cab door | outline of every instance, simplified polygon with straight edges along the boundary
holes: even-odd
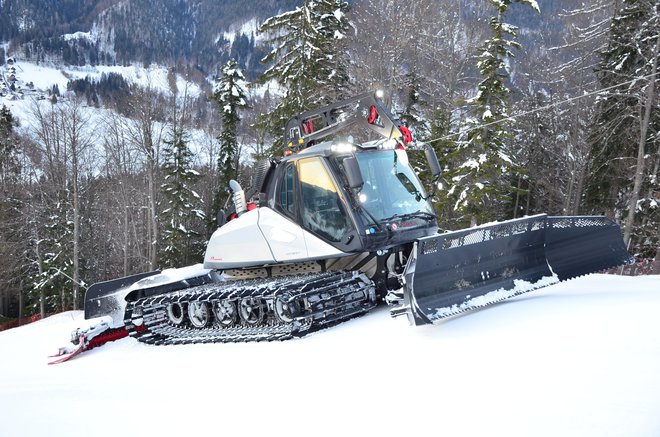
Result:
[[[305,234],[308,250],[311,257],[317,256],[317,252],[327,252],[327,245],[329,244],[336,248],[344,249],[354,238],[354,228],[346,210],[346,201],[333,178],[324,159],[320,157],[301,158],[297,162],[297,168],[300,190],[301,207],[300,212],[300,221],[304,229],[313,235]]]
[[[304,260],[309,257],[303,230],[298,223],[297,199],[298,191],[296,177],[296,167],[294,162],[289,162],[285,168],[278,182],[275,199],[275,211],[268,208],[260,208],[259,227],[263,233],[277,262]]]

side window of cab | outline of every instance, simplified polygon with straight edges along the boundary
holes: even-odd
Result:
[[[336,185],[323,162],[320,158],[307,158],[298,160],[298,171],[302,193],[303,208],[302,213],[303,226],[318,235],[332,242],[340,242],[345,235],[350,232],[351,228],[342,200]]]
[[[280,207],[286,212],[288,212],[291,216],[295,216],[294,197],[295,193],[294,189],[295,177],[295,169],[293,164],[289,164],[286,168],[282,177],[282,180],[280,185],[279,202]]]

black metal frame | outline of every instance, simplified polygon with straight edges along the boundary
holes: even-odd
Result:
[[[392,115],[383,102],[379,100],[374,92],[369,92],[324,107],[308,111],[293,117],[286,124],[284,137],[286,146],[295,151],[309,147],[312,143],[353,125],[360,125],[371,130],[388,139],[392,138],[396,139],[403,138],[403,134],[400,129],[400,122]],[[370,121],[372,107],[376,111],[374,119]],[[308,123],[314,123],[314,128],[310,131]],[[315,125],[320,123],[320,127]]]

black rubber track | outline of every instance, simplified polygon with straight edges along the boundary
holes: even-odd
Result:
[[[125,316],[126,328],[131,336],[145,343],[159,345],[224,342],[269,341],[282,340],[302,336],[310,332],[333,325],[365,313],[375,306],[376,300],[374,283],[364,275],[352,272],[325,272],[300,276],[223,282],[203,285],[183,290],[143,298],[128,304]],[[231,326],[222,326],[218,320],[210,320],[208,325],[203,328],[194,328],[188,319],[176,325],[168,316],[168,306],[179,305],[184,309],[192,302],[203,302],[210,312],[218,302],[229,302],[238,310],[242,302],[248,302],[256,308],[261,309],[261,315],[251,322],[239,316]],[[278,315],[278,303],[288,309],[284,317]]]

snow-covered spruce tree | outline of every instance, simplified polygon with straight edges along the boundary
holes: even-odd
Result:
[[[450,136],[451,126],[451,113],[449,109],[439,105],[431,114],[428,120],[428,129],[422,133],[421,140],[435,150],[437,156],[443,172],[440,179],[440,190],[441,195],[435,196],[432,200],[438,220],[439,228],[447,230],[452,229],[456,219],[453,208],[454,201],[446,196],[447,182],[446,174],[452,163],[451,159],[452,153],[456,146],[452,136]],[[431,187],[434,181],[430,173],[425,155],[422,153],[411,152],[412,161],[415,166],[415,170],[423,181],[425,187]]]
[[[442,138],[448,135],[450,128],[450,112],[441,106],[432,111],[427,111],[426,104],[421,98],[420,94],[421,82],[419,77],[416,73],[412,72],[406,75],[406,83],[407,95],[403,102],[403,108],[398,114],[400,121],[411,130],[414,139],[419,140],[426,146],[434,148],[443,169],[447,166],[446,155],[448,140]],[[435,181],[431,174],[425,154],[420,150],[409,150],[410,159],[416,173],[422,181],[425,187],[431,187]],[[431,199],[443,228],[442,223],[446,221],[443,213],[447,211],[445,197]],[[429,113],[428,119],[424,115],[424,111]]]
[[[322,35],[321,44],[322,49],[326,56],[322,61],[324,68],[329,74],[318,92],[322,94],[328,102],[337,101],[347,97],[348,89],[350,82],[349,71],[349,60],[347,54],[347,34],[351,27],[346,15],[350,8],[348,2],[341,0],[317,0],[318,8],[318,31]]]
[[[28,250],[29,241],[28,228],[26,224],[29,214],[27,210],[29,199],[29,189],[22,176],[24,167],[21,158],[23,151],[22,139],[14,129],[16,122],[10,110],[4,104],[0,109],[0,298],[3,294],[13,299],[15,295],[18,299],[17,313],[5,306],[5,315],[22,318],[23,314],[23,294],[30,265]]]
[[[33,242],[37,265],[29,279],[28,301],[29,301],[28,313],[40,313],[42,317],[49,312],[60,312],[72,308],[73,298],[72,289],[73,266],[71,242],[73,238],[73,222],[67,218],[69,208],[65,204],[65,200],[61,200],[47,210],[48,216],[40,235],[36,234]]]
[[[199,261],[203,255],[204,241],[196,229],[200,228],[199,224],[204,222],[205,216],[200,206],[201,198],[192,188],[195,181],[200,177],[199,173],[192,168],[192,154],[187,143],[187,136],[182,126],[175,122],[172,127],[171,138],[164,143],[164,163],[163,168],[165,183],[160,187],[167,204],[161,215],[164,224],[162,251],[159,262],[160,267],[182,267]]]
[[[220,110],[222,123],[221,132],[217,138],[220,145],[217,164],[218,172],[218,181],[212,210],[214,214],[212,218],[216,217],[230,195],[229,190],[229,181],[238,179],[239,159],[239,151],[238,134],[241,120],[239,115],[240,111],[248,108],[246,93],[242,85],[245,81],[245,77],[239,68],[235,60],[229,60],[223,68],[215,86],[213,97]]]
[[[10,110],[4,104],[0,109],[0,186],[8,182],[16,177],[18,173],[19,165],[16,154],[17,150],[16,146],[17,140],[14,131],[14,118]]]
[[[481,46],[477,64],[482,79],[477,88],[477,95],[468,101],[471,116],[468,120],[466,128],[467,134],[452,153],[452,161],[460,163],[455,167],[450,169],[446,176],[450,182],[447,194],[454,202],[453,208],[459,221],[472,224],[487,222],[497,219],[513,216],[512,195],[516,190],[514,183],[517,174],[523,170],[515,161],[515,157],[510,152],[507,142],[511,138],[509,116],[509,96],[510,92],[505,83],[509,76],[507,65],[514,56],[511,50],[522,48],[515,40],[517,28],[505,22],[505,17],[511,4],[516,3],[526,4],[539,12],[538,6],[535,0],[489,0],[497,12],[489,21],[492,36]]]
[[[654,256],[658,246],[658,232],[660,221],[657,204],[657,196],[660,186],[658,180],[660,161],[659,145],[660,119],[659,100],[660,76],[658,72],[658,62],[660,42],[660,4],[655,0],[622,0],[611,24],[608,47],[601,53],[601,60],[596,72],[602,92],[597,105],[597,113],[592,126],[592,172],[587,191],[587,204],[593,211],[610,213],[615,217],[625,221],[624,239],[628,244],[633,236],[632,246],[636,252],[647,252],[645,256]]]
[[[424,100],[423,102],[420,96],[421,80],[415,71],[406,74],[406,81],[405,85],[407,89],[407,99],[403,102],[404,106],[399,116],[404,125],[411,129],[412,132],[417,135],[422,135],[430,129],[423,115]]]
[[[281,139],[284,125],[289,118],[308,109],[327,103],[341,95],[348,86],[348,78],[343,60],[346,53],[343,49],[344,34],[348,24],[345,14],[348,9],[348,3],[340,0],[305,0],[302,6],[266,20],[258,30],[267,35],[265,44],[274,48],[260,62],[271,65],[259,79],[262,84],[274,79],[283,91],[282,98],[272,112],[262,115],[275,138]],[[273,152],[276,153],[285,146],[277,139]]]

